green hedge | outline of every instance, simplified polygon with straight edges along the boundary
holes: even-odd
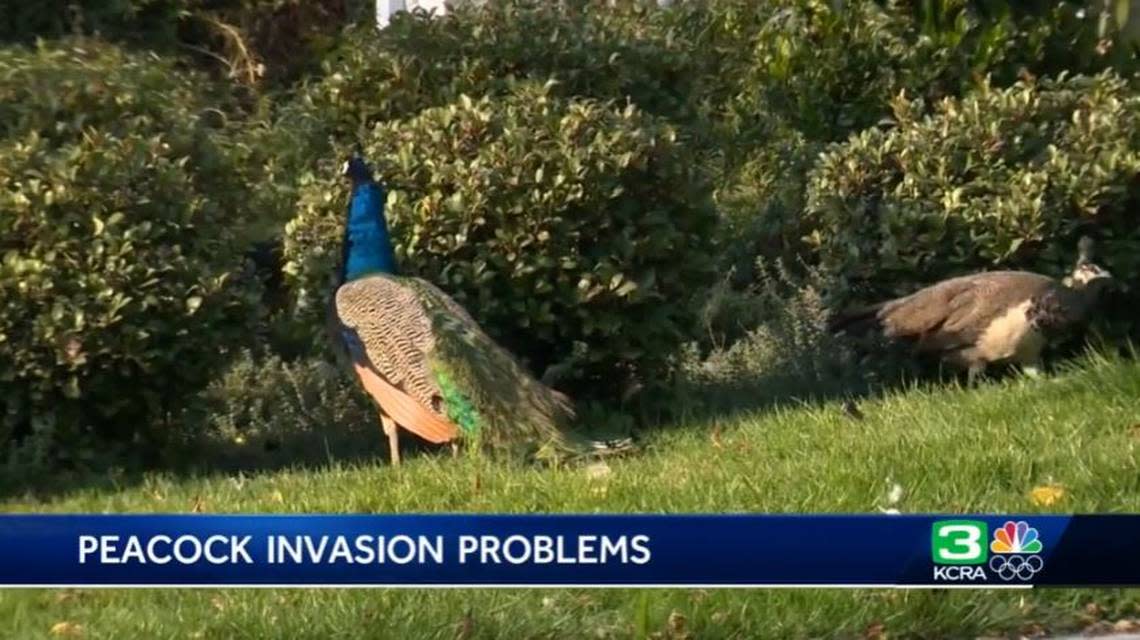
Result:
[[[1105,48],[1118,35],[1111,26],[1098,33],[1099,18],[1089,6],[1083,19],[1078,11],[1086,2],[971,2],[949,1],[901,3],[876,0],[713,0],[681,4],[661,19],[677,32],[718,81],[705,81],[701,88],[717,97],[707,121],[713,132],[711,174],[716,182],[718,203],[727,223],[723,228],[731,242],[725,265],[747,279],[751,256],[804,258],[802,209],[810,171],[823,145],[842,140],[890,119],[893,99],[900,94],[932,104],[944,98],[966,96],[990,76],[995,86],[1008,86],[1022,77],[1051,74],[1067,69],[1095,71],[1115,66],[1125,71],[1136,68],[1134,55],[1124,42]]]
[[[108,42],[148,49],[183,58],[244,85],[269,84],[277,86],[293,82],[304,72],[319,71],[317,61],[332,47],[337,33],[353,18],[369,19],[373,8],[369,0],[39,0],[35,2],[0,0],[0,42],[31,45],[38,39],[55,39],[77,35],[98,37]]]
[[[715,63],[720,70],[724,104],[732,115],[763,129],[772,117],[783,120],[811,140],[835,141],[875,124],[890,113],[889,100],[903,90],[926,99],[962,94],[987,74],[996,74],[1004,81],[1013,81],[1022,67],[1058,62],[1044,59],[1043,43],[1056,35],[1055,14],[1043,11],[1011,13],[1011,9],[990,2],[987,15],[958,2],[898,3],[869,0],[714,0],[683,5],[666,19],[671,28],[682,31],[694,53],[711,49],[724,58]]]
[[[1,445],[32,431],[66,455],[74,454],[83,434],[91,433],[124,441],[162,437],[161,422],[218,366],[228,346],[241,341],[249,329],[251,285],[240,277],[240,243],[246,216],[256,199],[243,168],[249,151],[232,143],[219,108],[225,97],[213,95],[205,78],[176,71],[171,65],[149,55],[130,55],[94,41],[79,41],[32,50],[0,49],[0,379]]]
[[[428,110],[411,119],[377,125],[362,139],[368,155],[391,188],[388,210],[403,267],[442,286],[486,324],[490,332],[531,363],[538,372],[553,364],[567,364],[567,381],[610,380],[594,390],[614,391],[613,377],[623,371],[652,377],[689,331],[694,316],[692,301],[709,281],[713,217],[705,187],[694,172],[673,130],[634,108],[616,109],[592,102],[562,100],[538,85],[524,85],[505,97],[460,100],[453,105]],[[328,278],[339,253],[347,188],[331,166],[304,185],[301,209],[289,226],[286,253],[301,296],[318,310],[331,285]],[[589,348],[574,358],[576,341]]]
[[[173,40],[176,34],[181,0],[41,0],[37,2],[25,2],[18,0],[4,0],[0,14],[0,41],[32,43],[37,38],[56,38],[76,33],[99,34],[111,37],[137,39],[143,36],[152,41]]]
[[[897,100],[894,128],[868,130],[823,155],[811,175],[807,203],[808,241],[826,267],[843,277],[847,285],[875,295],[899,294],[923,283],[967,271],[998,267],[1022,267],[1059,275],[1073,266],[1077,238],[1086,232],[1102,239],[1098,259],[1126,282],[1140,276],[1140,234],[1136,214],[1136,177],[1140,167],[1140,97],[1116,75],[1104,75],[1019,83],[1007,89],[985,86],[963,99],[938,102],[929,116],[922,101]]]
[[[320,154],[330,138],[345,142],[380,122],[411,117],[423,109],[448,105],[464,95],[506,94],[515,81],[559,81],[552,91],[560,96],[629,101],[651,114],[672,117],[691,117],[693,100],[699,95],[693,57],[680,40],[666,39],[657,27],[659,11],[643,3],[623,3],[616,8],[595,0],[553,4],[542,0],[505,0],[496,2],[460,4],[443,16],[430,17],[422,12],[396,14],[386,29],[378,33],[370,22],[345,31],[337,48],[322,62],[322,76],[302,88],[296,101],[284,109],[281,126],[307,133]]]

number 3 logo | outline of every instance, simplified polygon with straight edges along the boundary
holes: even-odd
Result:
[[[979,521],[959,520],[955,521],[940,521],[934,523],[932,534],[932,558],[934,562],[942,564],[980,564],[985,562],[987,553],[983,542],[988,538],[987,524]]]

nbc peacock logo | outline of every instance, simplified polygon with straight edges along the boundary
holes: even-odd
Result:
[[[989,560],[988,566],[991,571],[1004,581],[1020,580],[1025,581],[1030,580],[1043,569],[1043,560],[1039,554],[1043,551],[1043,544],[1039,536],[1038,530],[1024,521],[1007,521],[1003,526],[994,530],[990,548],[993,555]]]
[[[1037,529],[1030,527],[1025,521],[1007,521],[1004,526],[995,530],[993,540],[990,545],[991,551],[996,554],[1036,554],[1041,552],[1043,548]]]

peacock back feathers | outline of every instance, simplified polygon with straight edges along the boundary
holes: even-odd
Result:
[[[460,438],[499,450],[522,451],[540,449],[571,456],[625,448],[596,443],[575,432],[575,410],[567,397],[536,380],[512,355],[489,337],[463,307],[438,288],[423,279],[387,274],[377,274],[344,283],[336,292],[335,309],[340,324],[378,374],[436,415],[456,425]]]

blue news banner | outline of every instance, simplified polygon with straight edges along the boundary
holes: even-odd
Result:
[[[265,586],[269,585],[448,586],[832,586],[995,587],[1140,585],[1140,516],[728,515],[451,515],[0,515],[0,586]]]

